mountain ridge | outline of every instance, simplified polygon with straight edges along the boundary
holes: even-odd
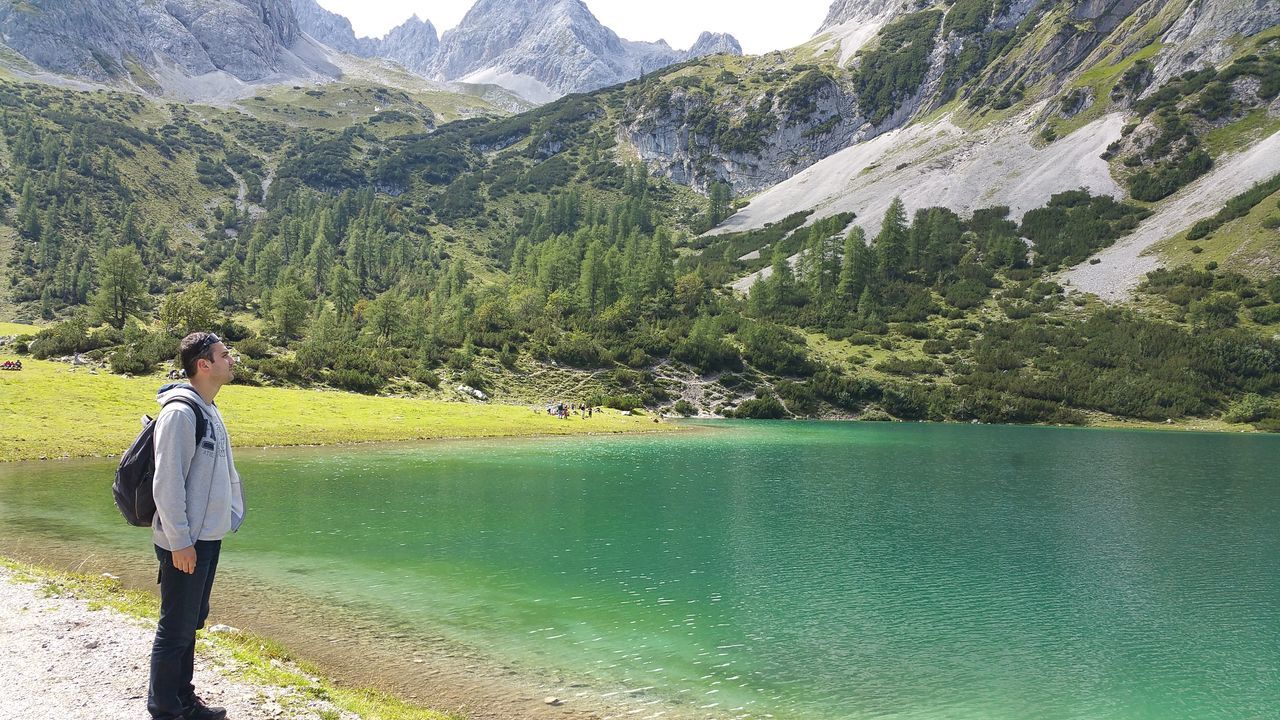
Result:
[[[665,41],[649,42],[625,40],[600,23],[581,0],[522,0],[518,2],[478,1],[472,6],[457,27],[436,38],[434,25],[415,16],[380,38],[356,38],[348,20],[319,6],[315,0],[292,0],[304,30],[326,44],[367,57],[379,57],[397,61],[410,70],[441,81],[493,82],[537,102],[547,102],[568,93],[583,92],[614,84],[673,63],[715,53],[742,54],[741,46],[732,35],[704,31],[687,51],[674,50]]]

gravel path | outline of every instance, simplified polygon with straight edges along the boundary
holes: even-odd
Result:
[[[16,720],[88,720],[146,718],[147,666],[155,625],[108,608],[92,609],[88,601],[58,595],[54,585],[21,581],[13,571],[0,567],[0,718]],[[238,663],[204,642],[198,650],[195,677],[196,690],[209,704],[225,706],[234,720],[300,720],[307,718],[355,717],[338,713],[330,703],[301,700],[282,688],[248,684],[228,678]]]

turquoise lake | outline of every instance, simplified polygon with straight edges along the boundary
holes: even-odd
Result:
[[[924,718],[1258,718],[1280,714],[1280,438],[1267,436],[992,426],[811,422],[713,422],[686,433],[625,437],[478,441],[237,452],[250,512],[244,529],[224,543],[223,565],[270,588],[282,588],[326,606],[357,608],[377,626],[446,640],[549,682],[566,694],[646,708],[633,717]],[[146,531],[125,526],[109,500],[113,460],[0,464],[0,552],[48,543],[153,562]]]

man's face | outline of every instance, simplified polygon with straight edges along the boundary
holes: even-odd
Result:
[[[235,364],[235,359],[226,345],[221,341],[211,346],[210,351],[212,356],[211,360],[200,360],[201,366],[199,371],[203,374],[207,374],[209,378],[221,385],[229,384],[234,378],[233,368]]]

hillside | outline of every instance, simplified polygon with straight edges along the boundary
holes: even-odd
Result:
[[[179,336],[193,327],[217,327],[243,353],[243,382],[429,396],[462,383],[520,402],[570,401],[689,414],[1087,423],[1107,417],[1178,423],[1202,418],[1280,428],[1280,280],[1276,279],[1275,131],[1280,128],[1280,33],[1271,24],[1244,36],[1271,7],[1138,3],[999,3],[966,1],[915,12],[892,3],[833,5],[833,29],[874,10],[884,27],[851,55],[828,30],[806,46],[762,57],[700,57],[621,84],[500,118],[482,106],[434,106],[430,89],[388,89],[372,64],[363,77],[320,86],[279,87],[222,107],[173,105],[141,96],[32,83],[0,85],[0,197],[6,206],[0,238],[12,237],[1,303],[14,318],[58,324],[16,346],[40,358],[85,351],[120,372],[145,373],[171,358]],[[1137,300],[1113,308],[1067,288],[1092,276],[1109,290],[1133,285]],[[1150,267],[1119,261],[1147,247],[1189,266],[1143,275]],[[1199,69],[1170,65],[1165,53],[1192,43],[1219,62]]]

